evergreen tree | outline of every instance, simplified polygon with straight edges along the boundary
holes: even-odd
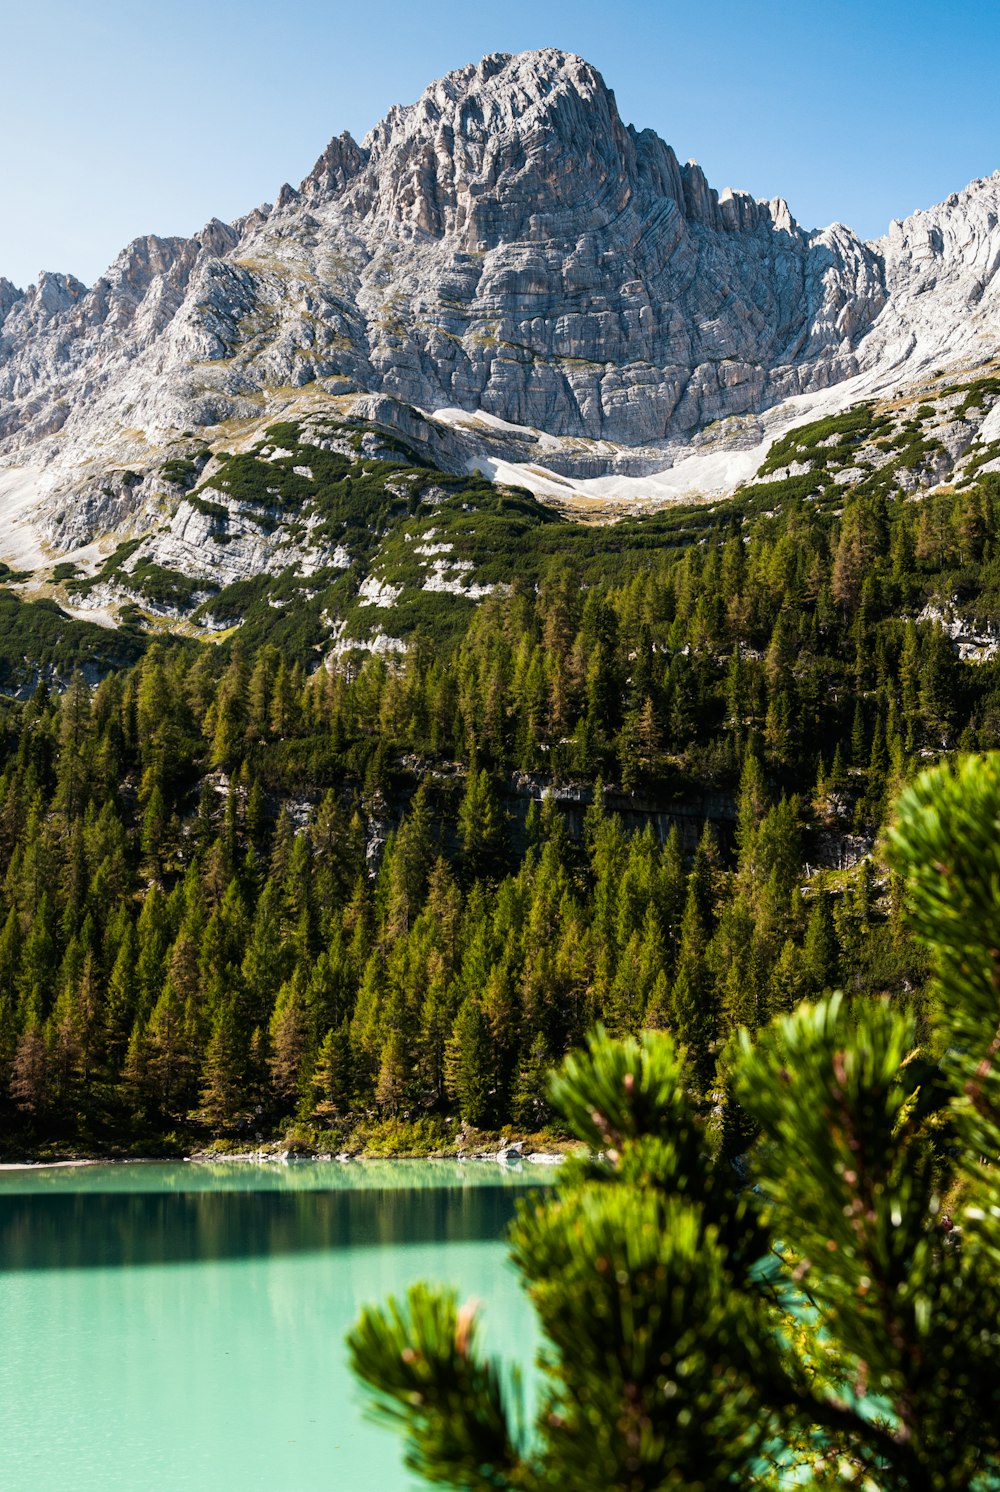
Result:
[[[185,1037],[184,1004],[169,981],[153,1008],[144,1037],[144,1076],[149,1093],[162,1116],[172,1116],[182,1104],[189,1075],[189,1059]]]
[[[670,1028],[679,1041],[688,1047],[696,1073],[702,1082],[707,1082],[713,1068],[713,1049],[717,1031],[714,987],[705,956],[708,939],[695,885],[691,884],[681,924],[677,968],[670,999]]]
[[[473,1127],[483,1127],[494,1117],[495,1081],[488,1025],[480,1004],[473,998],[468,998],[458,1013],[446,1054],[446,1081],[449,1093],[456,1099],[462,1120]]]
[[[943,748],[949,745],[954,717],[953,676],[953,657],[950,644],[940,624],[936,622],[926,642],[922,663],[920,694],[920,712],[927,735],[932,743]]]
[[[345,1019],[339,1027],[329,1029],[320,1044],[312,1081],[313,1090],[318,1100],[327,1104],[336,1112],[343,1112],[349,1109],[354,1087],[352,1069],[349,1020]]]
[[[503,827],[500,809],[493,786],[485,769],[477,771],[470,768],[468,779],[459,814],[459,830],[463,860],[470,876],[475,879],[496,871],[503,842]]]
[[[835,980],[837,943],[829,897],[822,891],[815,896],[810,911],[803,948],[806,971],[813,989],[817,994],[831,986]]]
[[[534,1130],[540,1129],[549,1119],[551,1112],[548,1095],[549,1080],[552,1064],[552,1058],[542,1034],[536,1033],[518,1065],[511,1106],[511,1116],[515,1124]]]
[[[135,1116],[143,1115],[150,1099],[150,1083],[148,1065],[149,1050],[144,1026],[138,1019],[130,1033],[123,1064],[121,1090],[127,1106]]]
[[[227,1129],[247,1106],[247,1064],[241,1046],[235,1012],[231,1001],[222,1001],[216,1013],[202,1068],[200,1091],[201,1110],[206,1121],[215,1128]]]
[[[18,1041],[11,1069],[10,1092],[18,1107],[37,1116],[45,1107],[48,1096],[50,1069],[49,1054],[40,1020],[33,1013]]]
[[[287,1112],[298,1100],[303,1079],[303,1069],[308,1051],[308,1031],[306,1015],[299,980],[293,977],[278,993],[270,1025],[270,1042],[271,1054],[269,1063],[272,1091],[279,1105]]]

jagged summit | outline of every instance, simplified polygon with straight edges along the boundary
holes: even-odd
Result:
[[[578,55],[551,48],[515,54],[498,53],[454,71],[429,86],[413,105],[394,106],[359,146],[347,132],[332,140],[299,191],[314,202],[348,196],[363,215],[375,208],[380,216],[439,237],[455,235],[480,248],[524,235],[540,238],[557,233],[566,215],[580,209],[619,214],[637,197],[667,197],[681,205],[687,217],[717,228],[741,229],[776,216],[787,232],[797,229],[785,202],[764,203],[729,187],[721,195],[710,187],[696,160],[681,165],[672,149],[651,130],[639,131],[621,121],[614,94],[594,67]]]
[[[107,470],[153,471],[173,441],[285,406],[296,390],[385,400],[494,422],[516,461],[528,426],[551,443],[547,464],[570,476],[660,469],[677,463],[708,424],[734,415],[748,420],[747,444],[761,439],[758,415],[790,399],[839,387],[861,394],[889,389],[931,367],[984,360],[1000,349],[1000,175],[984,179],[868,244],[842,224],[807,232],[783,202],[711,187],[695,162],[682,163],[656,132],[625,124],[601,75],[580,56],[545,50],[485,57],[436,81],[411,105],[394,107],[360,144],[346,133],[332,139],[305,180],[230,225],[214,220],[193,238],[137,238],[90,290],[69,276],[44,276],[25,292],[0,280],[0,463],[31,463],[59,515],[78,513],[73,492],[116,490]]]
[[[563,214],[608,195],[607,211],[620,211],[635,185],[635,152],[611,94],[596,70],[579,57],[552,49],[517,54],[495,54],[449,74],[429,86],[413,105],[394,106],[359,146],[348,134],[333,140],[300,190],[312,201],[344,199],[360,215],[391,223],[399,230],[459,239],[474,250],[529,233],[539,236]]]
[[[572,124],[598,132],[612,117],[622,129],[613,94],[597,70],[582,58],[554,47],[517,53],[495,53],[453,71],[429,85],[413,105],[393,107],[365,138],[364,147],[377,155],[399,135],[452,130],[458,140],[468,144],[474,160],[476,146],[513,130],[525,136],[550,127],[558,132],[560,119],[567,128]],[[579,105],[589,105],[595,111],[589,124],[579,116]]]

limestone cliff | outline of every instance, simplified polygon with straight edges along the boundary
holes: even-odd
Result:
[[[602,77],[578,56],[546,51],[488,57],[433,83],[413,106],[394,108],[360,145],[345,134],[330,143],[305,181],[230,226],[214,221],[193,239],[140,238],[89,289],[70,276],[45,274],[24,293],[0,279],[0,461],[30,464],[49,527],[85,489],[119,493],[122,471],[145,473],[185,434],[259,416],[298,389],[388,396],[426,411],[458,410],[490,419],[493,454],[517,460],[524,438],[498,423],[529,428],[561,444],[549,464],[570,476],[671,467],[711,421],[763,412],[787,400],[855,381],[864,393],[883,392],[935,365],[985,360],[999,349],[1000,175],[980,182],[868,245],[842,225],[806,232],[783,203],[711,188],[696,163],[683,164],[656,134],[626,126]],[[131,512],[139,512],[148,486],[131,484]],[[109,515],[94,511],[89,529],[96,534]]]

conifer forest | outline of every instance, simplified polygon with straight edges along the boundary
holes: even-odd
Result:
[[[481,521],[498,583],[483,601],[439,595],[410,621],[404,650],[319,652],[307,601],[260,599],[213,641],[132,626],[112,635],[6,589],[0,718],[0,1108],[8,1152],[179,1153],[209,1142],[237,1149],[279,1139],[313,1149],[433,1153],[481,1132],[535,1133],[548,1125],[547,1074],[599,1022],[614,1037],[662,1028],[687,1050],[692,1088],[737,1152],[743,1120],[729,1080],[728,1040],[836,987],[851,1001],[883,994],[921,1026],[927,994],[925,957],[906,929],[900,886],[878,849],[888,804],[918,769],[955,752],[990,749],[1000,741],[1000,670],[988,621],[1000,610],[1000,478],[984,472],[964,488],[913,500],[889,482],[810,488],[808,477],[759,482],[721,503],[677,508],[599,529],[561,518],[529,496],[451,478],[455,523]],[[406,519],[388,505],[379,518],[384,532]]]

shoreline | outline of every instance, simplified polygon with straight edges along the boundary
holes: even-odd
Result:
[[[0,1172],[60,1168],[73,1168],[106,1163],[120,1163],[115,1161],[104,1162],[98,1158],[78,1158],[48,1161],[6,1162],[0,1162]]]
[[[281,1149],[234,1152],[196,1151],[184,1156],[99,1156],[0,1162],[0,1173],[55,1169],[79,1168],[98,1165],[191,1164],[290,1165],[317,1163],[346,1164],[369,1161],[438,1161],[549,1166],[563,1164],[571,1150],[541,1150],[525,1152],[516,1146],[506,1148],[426,1155],[329,1152],[306,1153]]]

